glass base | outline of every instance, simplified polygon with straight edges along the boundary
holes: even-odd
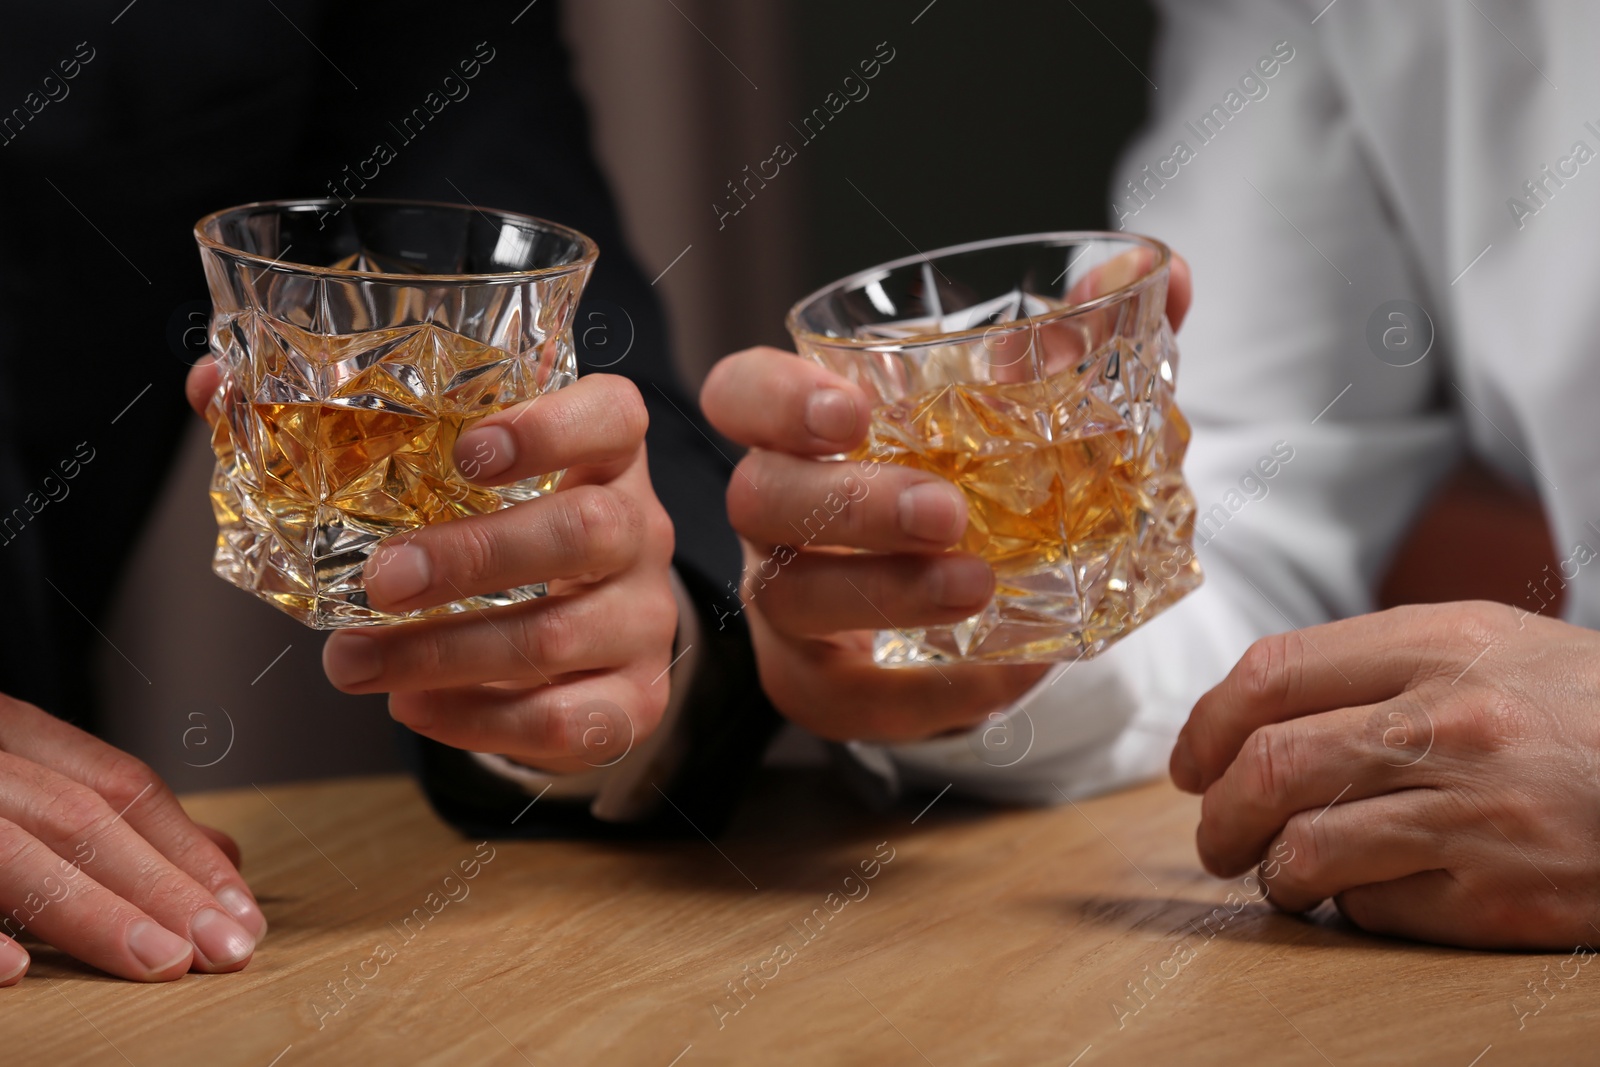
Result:
[[[984,611],[954,625],[914,629],[877,631],[874,641],[874,662],[883,667],[913,667],[946,664],[1016,664],[1064,662],[1094,657],[1201,585],[1204,577],[1192,557],[1169,578],[1158,578],[1156,589],[1137,586],[1110,589],[1089,612],[1084,610],[1083,599],[1074,592],[1027,591],[1002,588]]]

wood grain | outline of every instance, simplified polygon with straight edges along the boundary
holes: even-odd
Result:
[[[819,1064],[1436,1064],[1454,1067],[1593,1062],[1600,1011],[1600,968],[1567,956],[1467,952],[1368,938],[1325,910],[1312,922],[1276,915],[1239,882],[1216,881],[1198,869],[1191,842],[1198,804],[1163,783],[1048,811],[981,810],[946,795],[919,817],[921,804],[870,816],[823,777],[796,773],[770,777],[723,840],[643,845],[465,840],[436,820],[408,779],[365,779],[187,797],[193,815],[236,835],[273,928],[246,972],[145,987],[106,978],[42,947],[24,984],[1,992],[4,1064],[216,1064],[285,1067],[319,1064]],[[489,856],[466,881],[460,864]]]

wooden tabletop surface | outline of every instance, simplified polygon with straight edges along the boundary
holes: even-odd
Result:
[[[0,992],[0,1063],[300,1067],[313,1064],[634,1064],[662,1067],[764,1063],[841,1064],[1433,1064],[1461,1067],[1600,1060],[1600,971],[1589,956],[1473,953],[1375,939],[1348,927],[1326,907],[1312,922],[1275,915],[1250,885],[1205,876],[1191,848],[1198,803],[1162,783],[1051,810],[985,810],[945,797],[868,815],[832,779],[791,771],[764,782],[723,839],[663,844],[466,840],[435,819],[410,780],[380,777],[186,797],[194,816],[235,834],[272,928],[246,972],[144,986],[112,980],[41,947],[23,984]]]

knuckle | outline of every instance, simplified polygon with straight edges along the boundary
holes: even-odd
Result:
[[[581,712],[580,704],[569,696],[561,695],[547,702],[534,732],[536,747],[544,752],[554,754],[568,754],[581,752],[584,734],[587,727]]]
[[[639,609],[642,619],[647,648],[665,645],[670,649],[679,628],[679,609],[676,596],[664,584],[657,595],[645,598]]]
[[[1253,706],[1263,706],[1281,703],[1288,695],[1288,664],[1291,633],[1280,633],[1258,639],[1246,650],[1235,671],[1237,694],[1244,701]]]
[[[130,886],[126,893],[126,899],[137,906],[150,907],[152,902],[185,902],[196,907],[200,902],[194,899],[194,886],[191,879],[165,860],[161,859],[141,864],[135,872]]]
[[[1505,632],[1513,612],[1507,610],[1507,606],[1486,601],[1471,601],[1454,606],[1457,624],[1475,645],[1480,647],[1498,640]]]
[[[562,539],[575,558],[596,557],[613,560],[624,554],[632,536],[640,524],[640,517],[632,501],[602,486],[579,486],[570,492],[563,516],[565,520]]]
[[[568,601],[552,602],[549,609],[537,615],[523,617],[522,626],[523,646],[528,649],[535,663],[549,665],[558,670],[561,664],[571,663],[587,641]]]
[[[1444,605],[1423,605],[1401,608],[1411,631],[1417,633],[1420,656],[1418,675],[1425,680],[1429,678],[1457,679],[1472,662],[1492,646],[1502,643],[1510,621],[1515,619],[1515,612],[1507,606],[1480,601],[1473,601]]]
[[[1368,717],[1369,730],[1381,752],[1381,759],[1387,766],[1408,768],[1421,763],[1431,753],[1439,735],[1440,722],[1431,712],[1426,701],[1418,697],[1415,691],[1407,691],[1373,708]]]
[[[94,837],[117,816],[104,797],[92,790],[75,782],[66,782],[50,797],[42,821],[51,835],[61,842],[87,841]]]
[[[166,788],[150,766],[126,753],[118,752],[107,757],[96,775],[97,793],[120,812],[144,796],[164,792]]]
[[[644,519],[644,534],[652,550],[652,558],[664,561],[670,561],[676,551],[676,537],[675,526],[670,516],[658,500],[653,497],[650,506],[646,509]]]
[[[1534,731],[1531,712],[1519,699],[1498,689],[1487,689],[1458,704],[1456,714],[1447,716],[1447,725],[1443,731],[1445,743],[1451,748],[1470,755],[1489,755],[1504,749]]]
[[[641,741],[654,733],[665,712],[668,701],[667,686],[633,686],[627,700],[617,707],[623,721],[618,724],[622,736]]]
[[[0,869],[9,871],[24,869],[27,861],[43,846],[37,839],[16,824],[8,820],[0,819]]]
[[[852,497],[844,483],[851,477],[846,470],[834,470],[830,482],[828,496],[824,502],[824,506],[838,522],[843,535],[840,539],[852,545],[865,543],[881,532],[893,530],[893,513],[889,512],[887,524],[872,509],[861,506],[858,499]],[[843,468],[845,464],[832,464],[837,468]],[[834,512],[835,503],[839,509]]]
[[[1275,724],[1259,728],[1249,736],[1243,752],[1246,790],[1252,801],[1260,807],[1272,807],[1288,797],[1296,779],[1298,758],[1296,734],[1290,726]]]
[[[450,523],[442,528],[450,533],[448,553],[462,581],[474,584],[488,579],[495,574],[500,558],[499,540],[490,524],[470,520]],[[436,558],[438,553],[429,553]]]
[[[163,846],[163,850],[171,864],[182,870],[196,872],[193,878],[213,888],[232,871],[232,865],[216,844],[195,826],[185,826],[185,830],[173,844]]]
[[[436,680],[448,675],[462,656],[462,650],[453,630],[441,630],[433,633],[419,633],[406,640],[409,635],[398,633],[393,635],[385,634],[379,639],[385,647],[384,657],[385,673],[382,678],[385,687],[403,687],[409,682],[426,679]]]
[[[564,751],[580,756],[584,762],[593,765],[618,761],[654,728],[654,720],[642,721],[641,716],[647,711],[644,702],[630,685],[629,692],[616,694],[616,699],[590,696],[568,702],[562,713],[562,743]]]
[[[621,436],[632,445],[644,440],[649,424],[649,415],[644,399],[637,386],[630,379],[615,377],[618,385],[609,399]]]

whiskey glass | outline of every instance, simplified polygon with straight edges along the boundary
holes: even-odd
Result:
[[[565,386],[577,377],[571,323],[598,252],[593,241],[569,227],[510,212],[428,202],[357,199],[262,202],[216,212],[195,225],[213,307],[208,342],[222,375],[207,412],[217,464],[210,493],[219,529],[213,565],[216,574],[319,630],[511,604],[545,594],[543,583],[463,599],[425,611],[396,615],[375,610],[366,601],[362,571],[382,540],[423,526],[496,511],[555,490],[561,471],[493,487],[472,484],[457,468],[452,452],[459,435],[490,413]]]
[[[874,406],[865,444],[838,462],[901,464],[938,475],[959,487],[968,501],[968,524],[958,549],[981,555],[997,573],[997,593],[984,611],[955,625],[878,631],[873,656],[880,665],[1053,662],[1093,657],[1197,587],[1203,578],[1192,547],[1196,505],[1180,469],[1191,431],[1173,400],[1178,355],[1165,311],[1171,251],[1159,241],[1120,233],[1060,232],[988,240],[906,257],[839,280],[796,303],[787,321],[799,354],[860,385]]]

